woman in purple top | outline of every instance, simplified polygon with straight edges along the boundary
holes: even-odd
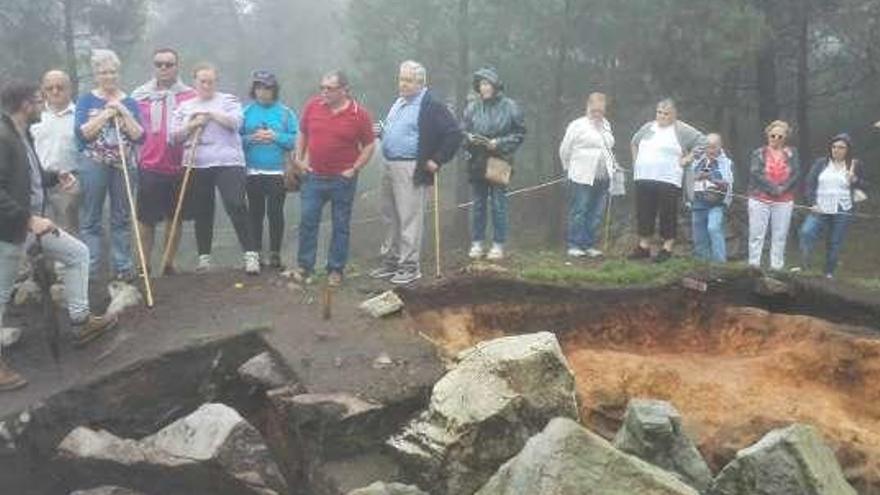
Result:
[[[90,252],[90,270],[92,277],[97,276],[101,263],[103,205],[108,194],[110,198],[110,229],[112,266],[117,279],[130,280],[134,279],[134,267],[131,255],[131,222],[119,144],[121,140],[130,176],[136,177],[136,154],[133,147],[142,141],[143,135],[138,104],[119,88],[118,74],[120,62],[116,54],[110,50],[101,49],[92,51],[91,64],[96,84],[94,89],[80,96],[76,104],[75,121],[75,133],[82,163],[78,166],[82,191],[80,211],[80,233]],[[119,134],[115,123],[118,119]]]
[[[196,145],[191,199],[195,218],[196,239],[199,257],[196,271],[206,271],[210,269],[214,218],[215,188],[219,189],[224,206],[229,216],[243,251],[245,269],[248,274],[258,274],[260,270],[258,253],[254,247],[249,228],[246,195],[246,170],[241,138],[239,132],[242,119],[242,108],[236,96],[216,91],[217,70],[211,64],[197,64],[193,71],[194,85],[198,96],[183,103],[176,109],[172,123],[172,136],[178,142],[186,141],[186,149]],[[198,129],[202,129],[197,143],[190,142]]]

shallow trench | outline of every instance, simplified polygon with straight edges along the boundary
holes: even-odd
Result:
[[[476,280],[456,282],[441,290],[411,292],[405,295],[414,324],[448,356],[483,340],[509,334],[549,330],[557,334],[576,377],[583,424],[610,439],[619,427],[628,399],[636,397],[669,400],[680,410],[689,431],[715,473],[732,459],[737,450],[753,443],[771,429],[797,421],[817,426],[834,449],[849,479],[861,494],[880,494],[880,332],[865,323],[877,321],[877,307],[817,286],[792,286],[790,294],[768,298],[755,295],[752,280],[745,276],[711,286],[705,294],[674,286],[650,289],[593,290],[544,287],[509,281]]]

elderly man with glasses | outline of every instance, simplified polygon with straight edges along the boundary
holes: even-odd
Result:
[[[170,225],[182,175],[183,147],[181,143],[173,143],[169,136],[170,125],[174,112],[180,104],[195,97],[197,92],[179,80],[179,57],[177,52],[170,48],[161,48],[154,51],[153,57],[154,77],[135,90],[131,95],[138,103],[144,129],[144,144],[140,147],[139,162],[139,185],[137,199],[137,213],[144,251],[148,261],[154,245],[156,224],[167,219]],[[168,267],[161,267],[168,272],[174,272],[173,261],[180,239],[180,228],[171,229],[169,225],[165,230],[167,236],[174,230],[175,238],[170,240],[171,246]]]
[[[316,261],[318,233],[322,209],[327,202],[331,202],[332,222],[331,243],[326,265],[329,286],[341,285],[348,257],[351,216],[359,170],[367,164],[374,150],[375,140],[371,115],[367,110],[351,97],[347,78],[343,72],[337,70],[327,74],[321,79],[320,94],[310,99],[303,110],[296,142],[294,164],[306,175],[301,190],[301,215],[297,261],[298,267],[292,271],[293,278],[302,283],[310,283]]]
[[[67,73],[60,70],[50,70],[44,74],[41,83],[41,90],[45,102],[40,121],[32,125],[30,130],[34,143],[34,148],[45,170],[58,173],[76,171],[78,154],[74,126],[75,105],[72,101],[72,82]],[[49,190],[46,198],[50,215],[57,224],[68,232],[75,233],[78,229],[79,191],[77,187],[66,191],[56,187]]]

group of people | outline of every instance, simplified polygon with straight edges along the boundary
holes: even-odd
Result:
[[[72,102],[72,82],[64,71],[50,70],[40,84],[11,83],[0,92],[0,320],[27,246],[37,245],[56,265],[64,286],[75,343],[83,346],[115,326],[115,317],[91,315],[87,289],[103,268],[103,208],[109,196],[110,267],[115,278],[127,281],[150,276],[157,224],[166,221],[162,274],[173,273],[182,220],[194,220],[198,255],[196,272],[211,270],[216,190],[233,226],[248,274],[259,274],[263,265],[280,269],[286,193],[298,189],[301,203],[297,256],[288,274],[299,282],[309,283],[315,272],[320,221],[325,204],[331,203],[331,238],[325,266],[328,286],[342,285],[348,257],[351,219],[359,173],[379,147],[381,158],[381,210],[385,231],[380,263],[369,276],[405,285],[421,278],[420,258],[428,191],[441,167],[462,150],[473,188],[470,258],[503,259],[508,238],[507,188],[516,154],[526,135],[523,111],[506,93],[496,70],[486,67],[473,73],[473,91],[461,123],[428,86],[425,66],[410,60],[399,65],[398,95],[380,125],[351,94],[348,77],[338,69],[322,76],[318,93],[305,103],[299,115],[280,101],[280,84],[275,74],[261,69],[251,73],[250,103],[244,106],[236,96],[217,91],[218,68],[204,62],[193,67],[191,87],[179,78],[180,58],[175,49],[163,48],[153,52],[153,78],[127,95],[119,86],[120,59],[110,50],[94,50],[91,59],[95,87]],[[667,261],[672,255],[682,194],[691,206],[696,257],[718,262],[726,261],[724,215],[732,199],[733,165],[718,134],[706,134],[679,120],[674,102],[665,99],[657,105],[656,119],[640,128],[631,139],[639,241],[630,258]],[[619,192],[621,171],[613,150],[616,138],[606,116],[607,96],[594,92],[587,98],[585,116],[570,123],[558,151],[569,183],[568,256],[600,257],[597,234],[610,192]],[[749,263],[759,266],[768,223],[771,227],[771,268],[781,269],[794,196],[801,176],[798,152],[786,144],[790,127],[778,120],[767,127],[767,143],[751,154],[749,194]],[[826,273],[833,273],[849,215],[864,183],[861,163],[851,158],[851,140],[843,134],[832,139],[827,156],[817,160],[806,179],[806,196],[814,210],[801,228],[803,267],[823,227],[830,235]],[[0,391],[18,388],[27,382],[0,360]],[[145,258],[141,267],[132,260],[132,212]],[[651,243],[658,223],[662,245],[652,254]],[[268,220],[269,250],[263,251],[263,225]],[[490,244],[486,242],[489,219],[494,229]]]
[[[734,165],[724,149],[722,137],[716,133],[706,134],[678,119],[676,104],[665,98],[657,104],[655,120],[642,126],[631,139],[638,241],[629,259],[650,259],[662,263],[672,257],[680,208],[683,201],[691,207],[694,256],[717,263],[727,262],[725,214],[733,199]],[[788,144],[791,129],[788,123],[777,119],[765,127],[766,143],[750,153],[747,194],[748,208],[748,264],[760,269],[768,227],[770,231],[770,269],[783,270],[788,233],[796,197],[802,197],[810,211],[800,228],[799,242],[800,260],[793,272],[809,268],[816,242],[825,234],[827,247],[823,270],[826,277],[833,277],[847,228],[853,217],[855,203],[867,198],[863,163],[854,157],[851,137],[844,133],[832,137],[824,154],[815,160],[807,173],[803,175],[798,150]],[[613,152],[614,138],[610,124],[605,118],[606,96],[595,92],[587,98],[585,116],[574,121],[568,126],[559,151],[569,184],[568,256],[598,257],[597,234],[614,176],[620,170]],[[653,253],[651,243],[658,225],[661,244]]]

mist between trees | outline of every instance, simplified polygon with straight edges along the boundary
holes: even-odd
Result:
[[[151,51],[165,45],[180,50],[184,70],[202,59],[216,63],[220,70],[221,88],[245,97],[250,70],[261,68],[276,71],[282,84],[282,99],[296,109],[316,90],[321,73],[338,66],[349,72],[357,98],[381,119],[395,98],[398,63],[411,58],[426,64],[430,85],[460,112],[469,94],[472,70],[484,65],[496,66],[505,82],[507,93],[525,107],[529,135],[518,157],[515,185],[534,183],[561,173],[556,150],[566,123],[583,113],[585,95],[596,90],[609,94],[609,118],[614,126],[620,162],[629,167],[628,140],[640,124],[652,119],[656,100],[669,95],[678,101],[680,118],[706,131],[720,131],[737,165],[738,189],[744,188],[747,153],[763,142],[763,125],[779,117],[794,124],[793,142],[808,160],[825,151],[827,138],[841,130],[852,134],[857,154],[867,160],[869,177],[880,177],[876,163],[880,155],[880,132],[871,126],[880,116],[880,0],[179,0],[4,0],[0,9],[0,79],[37,77],[47,68],[59,66],[75,70],[82,91],[92,86],[87,60],[90,47],[111,47],[122,57],[126,89],[149,77]],[[463,166],[446,182],[458,202],[467,199]],[[878,210],[873,196],[867,209]]]

